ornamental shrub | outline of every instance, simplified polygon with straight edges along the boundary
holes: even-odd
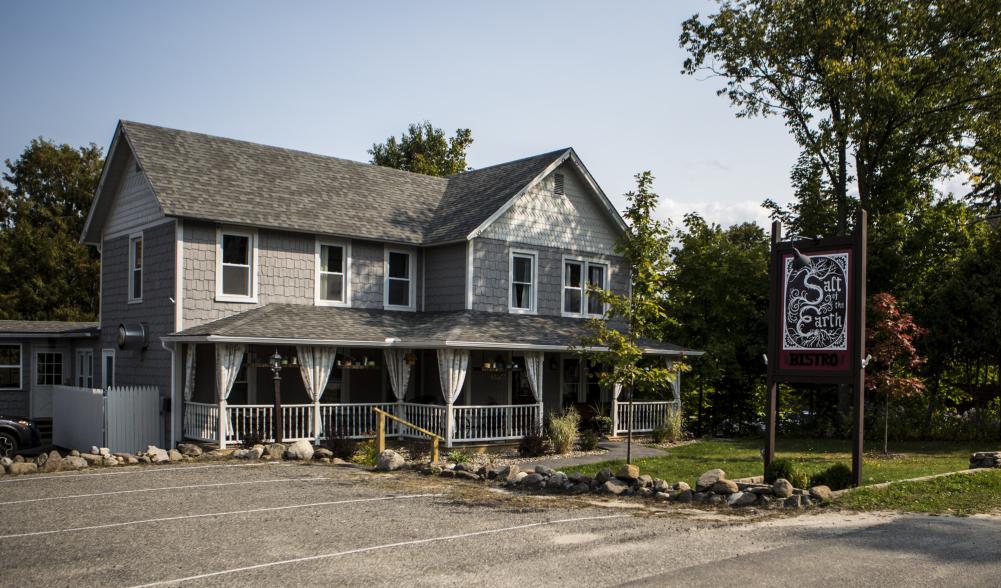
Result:
[[[537,426],[533,426],[522,438],[519,442],[518,452],[521,457],[536,457],[544,455],[545,451],[545,437],[541,429]]]
[[[816,473],[809,479],[809,486],[825,485],[834,490],[841,490],[851,487],[852,483],[852,471],[850,467],[843,463],[837,463],[824,470]]]
[[[579,441],[579,448],[583,451],[591,451],[596,449],[600,438],[598,433],[596,431],[589,429],[580,432]]]
[[[568,453],[573,450],[578,438],[581,419],[579,412],[572,406],[571,406],[558,415],[550,414],[548,421],[548,438],[555,452],[559,454],[563,454]]]
[[[764,478],[766,483],[773,484],[778,478],[783,478],[787,480],[796,488],[802,489],[807,487],[809,483],[809,479],[807,475],[800,471],[796,463],[789,459],[783,458],[774,460],[765,471]]]

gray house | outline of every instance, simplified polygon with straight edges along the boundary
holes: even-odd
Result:
[[[284,437],[312,439],[324,435],[365,436],[374,429],[372,407],[381,407],[458,443],[517,439],[542,422],[543,414],[569,404],[615,404],[615,392],[597,385],[597,369],[569,351],[587,330],[586,320],[606,311],[587,291],[587,284],[623,292],[629,287],[629,272],[613,248],[626,225],[573,150],[568,148],[441,179],[308,153],[124,121],[116,129],[82,240],[100,249],[102,262],[99,342],[94,345],[93,381],[157,386],[163,395],[165,442],[192,439],[233,444],[249,433],[270,436],[275,384],[270,362],[278,356]],[[650,427],[678,397],[676,388],[638,407],[637,428]],[[646,351],[671,361],[689,352],[678,345],[648,341]]]

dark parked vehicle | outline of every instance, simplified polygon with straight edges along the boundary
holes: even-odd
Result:
[[[41,438],[38,430],[30,421],[19,419],[12,419],[0,416],[0,456],[13,457],[17,452],[28,449],[34,449],[41,446]]]

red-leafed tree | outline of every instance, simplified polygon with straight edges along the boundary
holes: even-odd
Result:
[[[890,399],[910,396],[924,391],[926,385],[913,373],[925,363],[925,358],[920,355],[915,346],[915,340],[925,333],[925,329],[916,324],[912,316],[898,308],[896,298],[891,294],[883,292],[871,296],[868,301],[866,337],[867,352],[872,356],[866,368],[865,385],[867,390],[882,393],[884,397],[884,453],[887,453],[888,431],[888,411]]]

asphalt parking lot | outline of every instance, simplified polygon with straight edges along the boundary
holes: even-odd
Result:
[[[998,586],[1001,582],[1001,519],[879,515],[828,512],[798,516],[734,517],[705,512],[632,508],[641,502],[596,503],[505,494],[475,485],[422,478],[414,475],[376,475],[350,468],[310,465],[224,463],[118,469],[0,478],[0,584],[23,586],[265,585],[578,585],[833,585],[931,585]]]

